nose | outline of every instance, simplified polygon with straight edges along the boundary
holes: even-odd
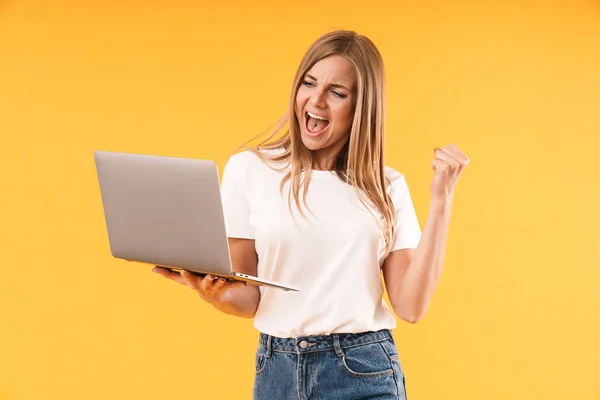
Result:
[[[326,106],[325,101],[324,95],[324,91],[319,89],[316,89],[311,96],[309,102],[310,100],[311,105],[322,108]]]

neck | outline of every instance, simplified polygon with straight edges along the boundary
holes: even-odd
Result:
[[[330,171],[335,169],[335,163],[338,155],[342,149],[343,145],[336,149],[328,148],[316,150],[312,151],[312,170],[321,170]]]
[[[335,159],[330,159],[332,160],[314,161],[311,169],[315,170],[319,170],[330,171],[334,169],[334,163]]]

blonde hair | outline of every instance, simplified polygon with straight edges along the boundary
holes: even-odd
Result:
[[[303,202],[306,206],[306,196],[312,169],[312,152],[303,145],[298,117],[295,112],[296,95],[306,73],[320,60],[333,55],[343,56],[355,67],[357,83],[354,115],[349,139],[334,160],[334,171],[340,179],[353,186],[360,200],[376,218],[383,232],[386,244],[386,255],[389,251],[394,237],[394,207],[386,189],[388,184],[385,174],[384,151],[384,137],[385,75],[382,57],[374,44],[366,37],[352,31],[340,30],[325,34],[314,42],[307,51],[301,61],[293,81],[288,110],[280,120],[270,128],[271,134],[255,147],[242,147],[253,152],[266,163],[284,163],[282,168],[271,167],[281,171],[290,169],[281,181],[281,190],[287,182],[290,182],[289,192],[290,210],[292,197],[303,216],[299,200],[301,190]],[[288,127],[280,138],[272,140],[287,124]],[[262,150],[283,150],[272,152]],[[370,203],[375,209],[366,205]],[[306,175],[301,179],[302,172]]]

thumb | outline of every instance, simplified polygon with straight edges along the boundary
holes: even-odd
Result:
[[[437,159],[433,159],[435,160],[432,160],[432,167],[433,171],[437,174],[443,174],[448,168],[448,166],[442,161]]]

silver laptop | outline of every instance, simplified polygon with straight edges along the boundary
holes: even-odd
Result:
[[[94,154],[111,253],[115,258],[169,268],[176,271],[184,269],[203,275],[209,274],[290,291],[299,290],[291,286],[232,271],[231,261],[222,205],[217,165],[213,161],[183,158],[99,151]]]

